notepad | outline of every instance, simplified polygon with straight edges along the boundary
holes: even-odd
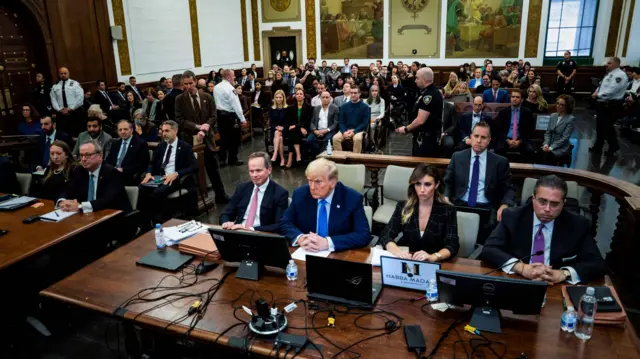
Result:
[[[55,222],[59,222],[65,219],[78,213],[79,212],[67,212],[60,209],[58,209],[53,211],[46,214],[40,216],[41,219],[47,221]]]
[[[374,266],[381,266],[381,262],[380,257],[382,256],[395,257],[395,255],[388,251],[383,249],[381,245],[377,245],[377,246],[371,249],[371,265]],[[403,252],[408,252],[409,247],[402,246],[398,248]]]
[[[306,261],[306,256],[308,255],[312,256],[316,256],[325,258],[328,257],[331,252],[328,250],[321,251],[317,252],[312,252],[308,251],[301,247],[300,247],[290,256],[294,259],[302,261]]]

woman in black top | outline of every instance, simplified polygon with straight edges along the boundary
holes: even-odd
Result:
[[[133,114],[137,109],[142,108],[142,106],[133,90],[130,90],[126,92],[125,97],[127,101],[126,106],[126,108],[129,114],[129,121],[133,121],[134,119]]]
[[[295,148],[296,160],[296,166],[302,162],[302,156],[300,146],[307,136],[309,131],[313,109],[305,100],[305,93],[301,88],[295,91],[295,102],[288,107],[287,122],[287,126],[288,132],[286,137],[286,141],[289,148],[289,155],[286,167],[288,169],[293,166],[293,151],[291,151],[291,147]]]
[[[54,200],[58,199],[67,188],[70,182],[74,166],[71,150],[65,142],[57,140],[50,145],[50,161],[48,167],[46,168],[38,190],[38,197],[46,199]]]
[[[409,179],[408,200],[399,202],[391,219],[382,232],[380,238],[381,242],[386,249],[397,257],[422,261],[437,262],[446,260],[456,255],[459,249],[459,240],[457,230],[457,219],[455,207],[445,201],[444,194],[444,185],[439,171],[434,167],[424,164],[419,164],[414,170]],[[409,250],[412,254],[400,251],[399,246],[409,246]],[[404,234],[397,244],[393,242],[400,233]]]

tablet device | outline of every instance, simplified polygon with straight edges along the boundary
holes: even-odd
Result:
[[[403,259],[395,257],[380,256],[382,284],[386,286],[392,286],[422,291],[425,293],[430,279],[436,279],[436,270],[440,269],[440,264],[427,262]]]
[[[183,254],[171,248],[168,248],[164,250],[153,250],[146,254],[143,258],[139,259],[136,263],[140,265],[148,266],[172,271],[176,271],[184,265],[194,258],[195,256]]]

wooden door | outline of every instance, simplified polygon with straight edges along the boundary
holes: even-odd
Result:
[[[32,50],[25,34],[27,32],[18,14],[0,6],[0,135],[17,134],[17,125],[21,119],[21,104],[29,101],[32,87],[32,82],[35,78],[35,64]]]

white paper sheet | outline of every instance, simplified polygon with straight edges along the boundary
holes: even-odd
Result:
[[[58,209],[53,211],[46,214],[40,216],[41,219],[46,221],[55,222],[59,222],[65,219],[78,213],[79,212],[66,212],[60,209]]]
[[[300,247],[291,255],[293,259],[302,261],[306,261],[306,255],[316,256],[325,258],[328,257],[331,252],[328,250],[318,252],[314,252],[306,251],[304,248]]]
[[[383,256],[396,257],[392,253],[383,249],[379,246],[377,246],[371,249],[372,254],[371,255],[371,265],[374,266],[381,266],[381,262],[380,257]]]

